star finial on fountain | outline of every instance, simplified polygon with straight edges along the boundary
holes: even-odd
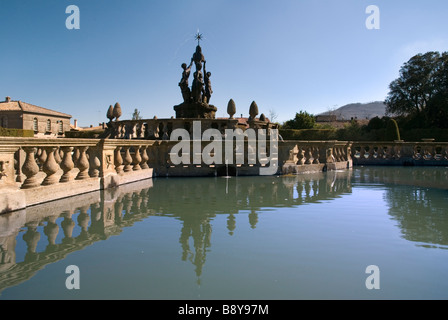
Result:
[[[199,29],[197,33],[196,32],[195,38],[198,42],[198,46],[199,46],[200,40],[204,39],[203,38],[203,36],[200,32],[199,34]]]

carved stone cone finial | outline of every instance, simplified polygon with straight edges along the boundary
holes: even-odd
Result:
[[[107,117],[111,122],[114,117],[113,107],[114,106],[110,105],[107,112]]]
[[[260,121],[266,121],[266,118],[264,114],[262,113],[259,118]]]
[[[258,109],[258,107],[255,101],[253,101],[250,106],[249,112],[250,118],[250,120],[255,120],[255,119],[259,112]]]
[[[236,106],[234,101],[232,100],[234,99],[230,99],[228,103],[227,110],[227,112],[229,115],[230,116],[229,119],[233,119],[233,116],[236,112]]]
[[[121,107],[119,103],[117,102],[114,106],[113,111],[113,115],[116,119],[118,121],[120,116],[122,115]]]

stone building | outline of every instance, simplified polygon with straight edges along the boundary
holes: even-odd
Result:
[[[5,101],[0,102],[0,127],[7,128],[12,128],[29,130],[33,130],[35,137],[47,137],[52,138],[65,136],[63,132],[70,131],[70,123],[71,115],[33,105],[25,102],[12,100],[10,97],[6,97]]]

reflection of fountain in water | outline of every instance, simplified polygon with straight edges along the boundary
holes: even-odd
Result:
[[[333,175],[317,174],[292,177],[237,177],[224,180],[213,178],[154,179],[150,182],[134,183],[110,190],[100,191],[27,208],[22,214],[6,215],[0,217],[0,253],[8,263],[0,264],[0,290],[20,283],[30,278],[46,265],[62,260],[70,253],[81,250],[95,242],[105,240],[114,235],[119,235],[124,229],[154,214],[175,218],[183,224],[179,241],[183,250],[182,260],[188,261],[194,265],[198,285],[200,285],[202,270],[211,246],[212,220],[219,214],[226,214],[228,235],[234,235],[236,228],[236,214],[246,214],[251,228],[256,228],[259,218],[259,212],[271,207],[291,207],[323,199],[331,199],[343,192],[350,192],[347,176],[341,174],[335,182]],[[314,192],[304,190],[305,197],[293,196],[293,189],[302,186],[307,190],[311,180]],[[324,181],[330,177],[337,186],[342,181],[341,189],[336,191]],[[16,261],[16,242],[20,242],[19,249],[23,261]],[[13,223],[15,230],[23,230],[22,237],[16,232],[6,232]],[[231,173],[231,168],[227,165],[226,174]],[[156,186],[152,187],[153,180]]]

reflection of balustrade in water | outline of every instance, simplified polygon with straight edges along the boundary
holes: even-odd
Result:
[[[153,215],[170,217],[182,222],[183,226],[179,238],[183,247],[187,247],[191,229],[201,229],[219,214],[228,214],[228,230],[230,234],[237,230],[234,219],[237,214],[247,214],[247,222],[255,229],[259,218],[257,214],[265,208],[292,207],[336,198],[342,194],[351,192],[350,171],[345,172],[319,173],[281,178],[273,177],[257,177],[257,179],[181,179],[174,182],[165,179],[142,181],[124,185],[118,187],[36,205],[22,210],[0,215],[0,291],[29,279],[38,271],[47,265],[61,260],[71,253],[82,250],[96,242],[121,234],[123,230]],[[206,233],[198,236],[206,237]]]
[[[352,148],[352,153],[353,163],[356,165],[431,165],[435,166],[439,165],[443,166],[448,164],[448,143],[444,142],[400,142],[354,142]]]

